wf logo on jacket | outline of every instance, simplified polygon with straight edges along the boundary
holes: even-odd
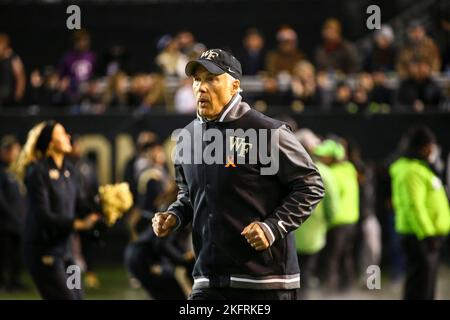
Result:
[[[171,139],[176,142],[176,147],[172,155],[172,161],[176,164],[217,164],[226,165],[226,159],[234,158],[236,153],[236,164],[247,164],[260,166],[260,175],[276,175],[279,169],[279,129],[248,129],[244,131],[243,129],[232,129],[220,130],[216,128],[204,129],[201,124],[195,123],[193,132],[186,129],[178,129],[173,132]]]

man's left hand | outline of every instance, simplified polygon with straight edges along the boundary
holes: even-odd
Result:
[[[241,235],[246,236],[245,237],[247,241],[255,250],[260,251],[264,250],[268,248],[269,248],[270,244],[263,230],[260,225],[254,222],[245,227],[241,234]]]

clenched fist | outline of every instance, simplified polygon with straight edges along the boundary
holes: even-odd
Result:
[[[169,212],[158,212],[160,213],[156,213],[152,219],[152,225],[154,233],[159,237],[164,237],[168,235],[170,233],[177,223],[177,217],[173,214]]]
[[[247,241],[255,250],[260,251],[267,249],[270,245],[269,241],[266,236],[263,229],[262,228],[259,224],[253,222],[246,227],[244,229],[241,234],[241,235],[246,236],[245,237]]]

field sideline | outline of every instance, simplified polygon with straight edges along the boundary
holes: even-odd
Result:
[[[99,268],[98,274],[101,284],[100,289],[90,289],[85,292],[85,300],[145,300],[150,298],[142,288],[132,288],[129,282],[127,272],[120,266],[116,267],[107,267]],[[316,290],[311,290],[310,299],[372,299],[376,300],[381,299],[392,299],[396,300],[401,298],[402,286],[402,282],[390,284],[387,278],[382,278],[381,290],[371,290],[361,287],[355,288],[343,294],[336,294],[332,295]],[[33,300],[40,299],[34,287],[28,274],[25,274],[24,279],[28,289],[26,292],[14,293],[10,293],[0,292],[0,300]],[[437,299],[450,300],[450,267],[446,265],[442,264],[440,269],[438,282]]]

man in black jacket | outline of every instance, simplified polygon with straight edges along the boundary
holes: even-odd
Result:
[[[193,275],[194,285],[190,299],[196,300],[211,299],[296,299],[296,290],[300,285],[300,277],[293,234],[291,232],[307,219],[324,194],[321,178],[310,157],[286,124],[257,112],[241,101],[240,91],[241,65],[231,54],[219,49],[212,49],[203,53],[200,58],[187,64],[186,74],[193,77],[193,87],[197,102],[197,118],[179,132],[175,162],[176,178],[179,189],[178,198],[165,212],[154,214],[153,223],[155,234],[160,237],[166,236],[172,231],[192,223],[193,231],[193,243],[196,259]]]

